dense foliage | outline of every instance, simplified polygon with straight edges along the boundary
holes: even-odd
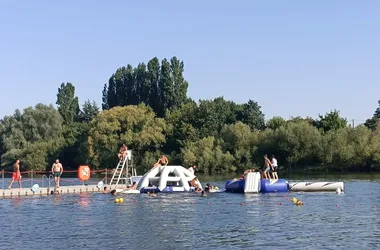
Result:
[[[165,59],[160,62],[156,57],[146,64],[142,63],[135,68],[131,65],[117,69],[103,89],[102,112],[95,103],[87,99],[81,108],[72,83],[61,83],[57,95],[57,108],[40,104],[4,117],[0,122],[0,143],[1,165],[8,168],[17,158],[21,160],[24,169],[47,169],[55,158],[59,158],[66,168],[75,168],[80,164],[88,163],[95,169],[112,168],[116,166],[118,149],[124,142],[133,152],[134,163],[141,174],[149,169],[162,153],[166,154],[172,164],[181,164],[187,167],[196,163],[200,171],[206,173],[242,172],[244,169],[263,166],[263,154],[276,155],[282,170],[291,168],[323,170],[336,170],[367,171],[380,169],[380,103],[373,116],[366,123],[355,128],[348,126],[347,120],[339,115],[339,111],[334,110],[316,119],[297,117],[286,120],[280,117],[274,117],[266,121],[258,103],[252,100],[242,105],[219,97],[214,99],[194,101],[187,96],[188,83],[184,78],[184,63],[175,57],[169,60]]]

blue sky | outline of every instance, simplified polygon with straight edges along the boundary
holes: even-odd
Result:
[[[189,83],[188,95],[194,99],[208,99],[221,96],[239,103],[252,99],[259,102],[267,118],[274,116],[309,116],[314,117],[334,109],[339,109],[344,117],[362,122],[373,114],[380,96],[380,1],[374,1],[329,0],[313,1],[202,1],[198,0],[190,1],[169,0],[165,1],[97,1],[83,0],[51,1],[1,0],[0,8],[0,117],[13,113],[16,108],[20,109],[40,103],[55,103],[58,86],[63,82],[73,82],[81,103],[88,99],[94,100],[100,105],[103,86],[117,68],[129,64],[136,66],[139,62],[146,62],[156,56],[160,59],[176,56],[185,62],[185,77]]]

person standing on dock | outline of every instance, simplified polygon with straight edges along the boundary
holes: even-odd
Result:
[[[20,190],[22,188],[21,183],[21,178],[20,167],[19,163],[20,165],[20,160],[16,160],[15,164],[13,166],[14,171],[12,175],[12,179],[10,183],[8,188],[11,189],[11,187],[14,181],[17,180],[19,185]]]
[[[54,176],[55,180],[56,188],[59,188],[60,176],[62,175],[63,171],[63,167],[61,163],[60,163],[58,159],[57,159],[53,165],[52,164],[52,168],[51,171]]]
[[[272,173],[273,179],[278,179],[277,171],[278,169],[278,165],[277,160],[276,160],[274,155],[272,155],[271,165],[272,169]]]

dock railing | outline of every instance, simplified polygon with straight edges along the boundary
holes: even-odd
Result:
[[[78,170],[64,170],[61,177],[60,182],[62,186],[68,185],[76,183],[85,185],[89,185],[96,184],[101,180],[106,186],[111,178],[114,169],[106,168],[101,170],[91,170],[91,176],[90,180],[83,183],[77,179],[76,181],[73,174],[78,172]],[[48,187],[50,188],[51,182],[52,179],[54,182],[54,177],[51,173],[51,171],[45,171],[32,170],[28,171],[20,172],[21,178],[22,187],[31,187],[35,184],[39,184],[40,187],[44,187],[44,183],[47,179],[48,183]],[[9,172],[1,169],[2,183],[1,188],[6,190],[11,181],[13,172]],[[98,178],[96,182],[92,180],[94,175],[104,175],[104,178]],[[18,181],[16,180],[12,183],[12,188],[18,188]],[[65,174],[68,174],[66,178]]]

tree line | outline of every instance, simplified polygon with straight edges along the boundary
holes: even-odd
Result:
[[[241,172],[249,168],[255,168],[263,166],[263,154],[276,155],[281,169],[307,169],[311,171],[368,171],[380,169],[380,103],[373,116],[367,120],[365,124],[354,127],[349,126],[346,119],[340,116],[337,110],[321,115],[317,119],[296,117],[287,120],[277,116],[266,120],[259,104],[253,100],[241,104],[219,97],[212,99],[195,101],[187,96],[188,83],[183,77],[184,63],[175,57],[169,60],[153,58],[147,64],[141,63],[136,67],[130,65],[117,69],[104,86],[102,93],[102,111],[94,101],[87,100],[81,107],[73,83],[62,83],[58,89],[56,107],[52,105],[38,104],[4,117],[0,121],[0,145],[1,165],[8,168],[17,158],[22,161],[23,170],[47,170],[58,157],[65,167],[75,169],[81,164],[90,164],[94,169],[115,168],[118,160],[116,155],[120,146],[124,143],[133,151],[133,161],[139,173],[143,173],[148,170],[161,154],[166,154],[171,164],[178,164],[186,166],[196,164],[200,172],[212,174]]]

